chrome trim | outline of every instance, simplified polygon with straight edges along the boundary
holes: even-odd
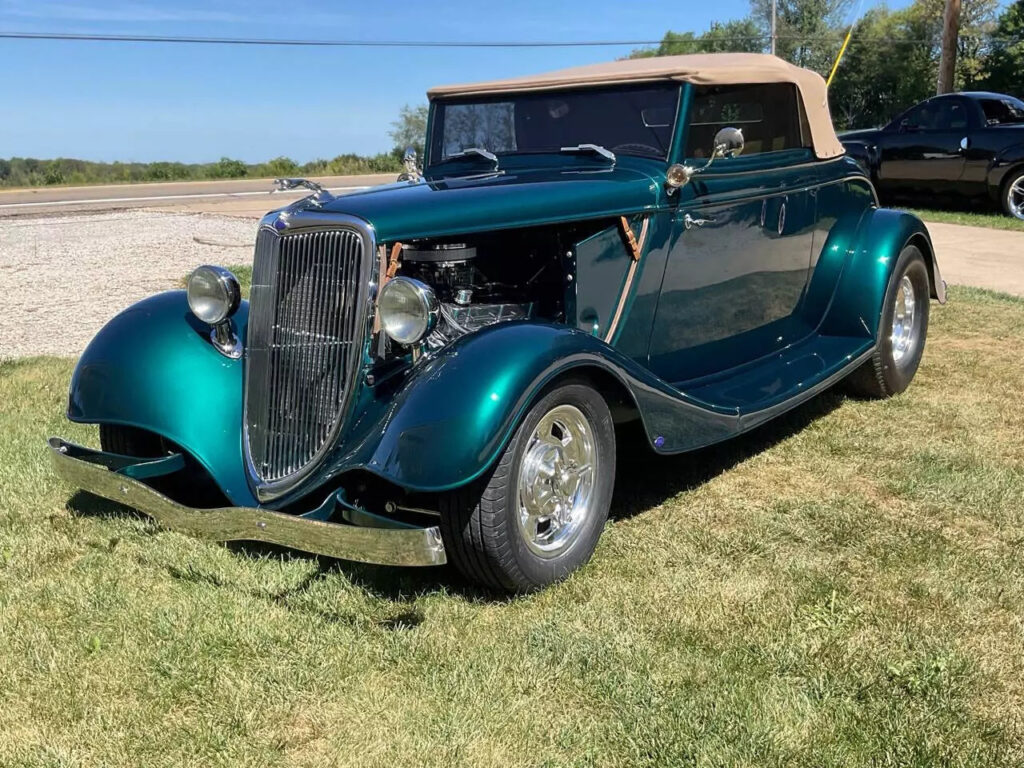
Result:
[[[590,517],[602,462],[594,432],[585,415],[574,405],[564,403],[556,406],[543,416],[528,441],[520,462],[516,493],[516,517],[521,538],[529,550],[539,557],[548,559],[557,557],[573,546]]]
[[[615,164],[617,159],[615,154],[603,146],[591,143],[584,143],[573,146],[564,146],[560,148],[560,153],[580,153],[589,152],[597,154]]]
[[[1007,205],[1010,215],[1017,219],[1024,220],[1024,174],[1016,178],[1008,187],[1006,198]]]
[[[281,191],[288,191],[300,188],[310,189],[314,194],[304,199],[305,202],[310,202],[318,206],[320,206],[335,199],[336,197],[319,184],[310,180],[303,178],[278,178],[274,180],[274,188],[270,192]]]
[[[195,317],[201,321],[212,326],[218,325],[226,321],[237,312],[241,301],[241,291],[237,277],[226,268],[215,265],[203,265],[194,269],[186,282],[186,296],[188,300],[190,310]],[[210,272],[222,287],[227,297],[227,307],[222,317],[214,321],[210,321],[200,317],[193,309],[188,289],[194,276],[202,271]]]
[[[65,481],[92,494],[126,505],[147,514],[165,528],[216,541],[260,541],[336,558],[374,564],[409,566],[429,566],[445,564],[446,556],[439,527],[397,529],[364,527],[319,521],[259,508],[233,507],[198,509],[181,505],[137,480],[109,469],[96,461],[108,455],[68,443],[53,436],[48,441],[52,463],[56,474]]]
[[[641,255],[637,258],[631,258],[631,262],[624,285],[621,292],[612,321],[604,338],[605,343],[611,343],[618,326],[627,301],[642,257],[648,231],[649,217],[644,217],[639,235],[637,239],[637,252]]]
[[[372,329],[374,308],[369,294],[375,287],[374,272],[376,268],[376,242],[373,227],[363,220],[346,214],[325,215],[318,212],[298,211],[287,218],[281,231],[274,225],[281,220],[271,215],[265,217],[259,230],[266,230],[282,238],[300,234],[346,230],[354,230],[363,239],[363,251],[356,279],[358,294],[356,299],[359,312],[365,312],[365,318],[353,340],[360,352],[349,356],[349,368],[345,373],[346,383],[343,400],[338,409],[338,418],[321,446],[304,466],[285,477],[265,482],[252,462],[249,438],[249,409],[248,386],[252,356],[245,354],[245,375],[243,417],[243,451],[247,470],[256,496],[262,503],[283,497],[312,473],[335,446],[339,435],[349,420],[356,400],[354,395],[360,381],[359,372],[369,359],[369,346],[372,340]]]
[[[382,304],[389,291],[396,290],[395,285],[409,285],[420,303],[422,309],[426,314],[426,322],[424,332],[414,339],[404,340],[396,338],[387,330],[384,312],[380,309],[381,326],[387,336],[397,343],[407,347],[417,344],[428,336],[436,326],[440,312],[440,306],[435,293],[431,287],[416,279],[404,276],[398,276],[391,279],[381,288],[378,303],[378,307]]]
[[[230,359],[241,359],[243,352],[243,346],[229,319],[227,319],[212,327],[210,334],[210,338],[211,342],[217,350]]]

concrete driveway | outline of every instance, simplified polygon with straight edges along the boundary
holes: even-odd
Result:
[[[1024,232],[1009,231],[941,223],[926,222],[932,237],[943,278],[951,285],[958,284],[990,289],[1024,297]]]

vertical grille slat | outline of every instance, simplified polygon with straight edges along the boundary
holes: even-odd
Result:
[[[363,236],[354,229],[343,228],[281,235],[263,228],[257,236],[247,344],[246,407],[246,449],[251,469],[259,483],[266,485],[280,484],[310,466],[341,426],[359,365],[365,328],[365,292],[359,284],[367,254]]]

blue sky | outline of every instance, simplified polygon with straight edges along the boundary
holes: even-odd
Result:
[[[626,48],[490,49],[302,48],[0,40],[4,96],[0,106],[0,156],[73,157],[97,160],[149,161],[163,159],[199,162],[230,156],[253,162],[287,154],[300,162],[347,152],[372,153],[390,148],[387,131],[401,104],[425,102],[424,91],[431,85],[522,74],[616,58],[628,52]],[[646,0],[514,0],[498,3],[458,0],[441,3],[388,2],[357,3],[325,0],[0,0],[0,31],[328,39],[538,40],[659,39],[666,30],[705,30],[712,21],[741,17],[748,11],[748,1]]]

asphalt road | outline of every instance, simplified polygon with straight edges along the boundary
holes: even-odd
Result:
[[[0,218],[24,215],[55,214],[78,211],[115,210],[133,208],[169,209],[177,211],[199,211],[223,213],[227,215],[256,215],[310,193],[305,191],[269,194],[273,188],[272,179],[153,183],[73,187],[54,187],[0,190]],[[394,181],[396,174],[375,174],[377,175],[314,177],[315,181],[334,193],[340,194]]]
[[[81,187],[52,187],[0,191],[0,223],[19,217],[62,216],[67,213],[109,211],[137,208],[175,214],[205,213],[252,220],[308,193],[303,191],[271,194],[272,179],[198,182],[181,182]],[[1024,233],[928,222],[944,278],[951,284],[966,284],[1024,296]],[[395,181],[395,174],[319,177],[313,179],[336,194],[344,194]]]

